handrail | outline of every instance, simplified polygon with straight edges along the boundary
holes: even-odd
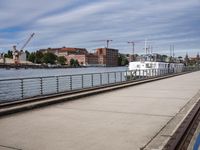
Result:
[[[28,98],[58,93],[71,91],[79,89],[84,89],[99,86],[107,85],[111,84],[116,83],[138,79],[145,79],[151,77],[163,76],[169,74],[177,73],[187,71],[195,70],[199,70],[200,68],[183,68],[183,70],[165,69],[150,69],[140,70],[114,71],[110,72],[90,73],[83,74],[65,75],[53,76],[39,77],[17,78],[5,79],[1,79],[0,82],[0,103],[6,102],[9,101],[15,101]]]

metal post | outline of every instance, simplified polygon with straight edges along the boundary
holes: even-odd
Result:
[[[132,72],[134,71],[130,70],[132,71],[129,71],[130,76],[130,80],[134,79],[133,78],[133,76]]]
[[[59,91],[59,77],[57,75],[56,80],[56,84],[57,94]]]
[[[122,82],[122,72],[120,72],[120,82]]]
[[[126,82],[127,80],[128,82],[128,73],[127,72],[129,71],[125,71]]]
[[[141,74],[140,70],[141,71],[139,68],[139,78],[140,80],[141,76],[140,74]]]
[[[93,81],[93,74],[91,74],[91,82],[92,88],[94,84]]]
[[[116,71],[115,73],[115,84],[117,80],[116,77]]]
[[[102,73],[100,73],[100,85],[102,85]]]
[[[43,78],[41,76],[40,81],[40,94],[43,95]]]
[[[144,70],[143,71],[143,79],[145,77]]]
[[[109,73],[108,71],[108,84],[110,83],[110,79],[109,78],[110,78]]]
[[[21,79],[21,97],[23,100],[24,96],[24,88],[23,79]]]
[[[72,90],[72,83],[73,85],[72,80],[72,75],[70,75],[70,90]]]
[[[84,88],[84,84],[83,77],[83,73],[81,76],[81,82],[82,90]]]

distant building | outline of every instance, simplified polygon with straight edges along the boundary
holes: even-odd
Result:
[[[118,66],[118,51],[117,49],[105,48],[98,48],[96,51],[96,53],[98,57],[98,63],[102,65],[103,66]]]
[[[98,57],[97,54],[90,53],[88,54],[87,55],[87,65],[90,66],[98,66],[99,65],[98,61]]]
[[[84,66],[88,65],[87,64],[87,58],[85,54],[81,55],[69,54],[71,55],[66,55],[65,57],[67,60],[67,64],[70,64],[70,60],[73,59],[78,61],[79,63],[79,65]]]
[[[15,64],[19,64],[26,61],[26,53],[22,50],[20,50],[20,51],[16,49],[16,46],[13,46],[13,60]]]
[[[103,48],[98,48],[96,51],[96,53],[88,53],[88,51],[84,48],[68,48],[64,47],[62,48],[54,48],[40,49],[39,51],[43,53],[47,53],[48,52],[53,53],[58,56],[64,56],[67,60],[66,64],[70,64],[70,60],[73,59],[78,61],[80,65],[85,66],[95,66],[99,65],[104,66],[117,66],[118,64],[118,51],[117,49]]]
[[[73,54],[76,55],[86,54],[88,53],[86,49],[84,48],[71,48],[69,47],[65,48],[67,47],[64,47],[60,48],[54,48],[40,49],[39,51],[43,53],[45,53],[49,52],[53,53],[58,56],[65,56]]]

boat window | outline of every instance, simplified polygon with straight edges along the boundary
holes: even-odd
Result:
[[[152,64],[148,63],[146,64],[146,68],[152,68]]]
[[[140,65],[138,63],[137,68],[140,68]]]

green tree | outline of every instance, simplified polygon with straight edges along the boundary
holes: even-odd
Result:
[[[36,54],[37,53],[34,52],[30,53],[28,57],[28,61],[32,61],[30,62],[34,63],[36,62]]]
[[[80,66],[78,60],[76,60],[72,58],[70,61],[70,66],[71,66],[75,67]]]
[[[72,58],[71,60],[70,58],[70,66],[74,66],[75,62],[76,61]]]
[[[186,55],[184,59],[186,66],[190,63],[190,62],[187,52]]]
[[[79,60],[75,60],[75,67],[76,67],[80,66],[79,62],[77,61]]]
[[[9,58],[13,58],[13,55],[11,50],[8,50],[7,54],[4,55],[4,57]]]
[[[166,61],[168,57],[167,55],[161,55],[161,60],[162,62],[166,62]]]
[[[118,65],[120,66],[124,66],[128,64],[129,62],[126,56],[121,54],[118,56]]]
[[[199,65],[200,63],[200,58],[199,53],[197,53],[196,60],[197,61],[196,64]]]
[[[26,60],[28,60],[30,53],[30,52],[26,50],[25,52],[26,54]]]
[[[58,57],[57,58],[57,62],[62,65],[65,65],[67,60],[64,56],[60,56]]]
[[[43,62],[47,64],[55,64],[55,62],[57,58],[57,56],[55,54],[48,52],[44,54],[43,58]]]
[[[35,62],[38,63],[42,63],[43,61],[44,54],[42,52],[38,51],[36,51],[35,58]]]

